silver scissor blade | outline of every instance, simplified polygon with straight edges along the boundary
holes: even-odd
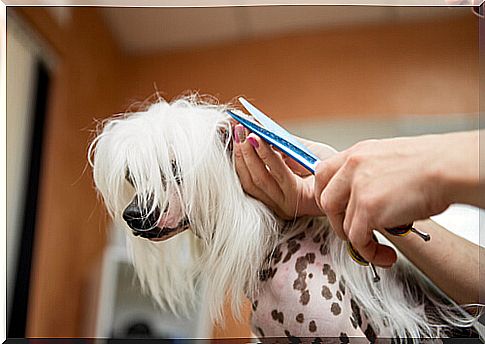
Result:
[[[254,117],[267,129],[271,131],[299,148],[308,154],[314,155],[308,148],[295,138],[292,134],[275,122],[243,97],[239,97],[238,100],[250,114]]]
[[[315,172],[316,166],[320,160],[318,158],[308,154],[299,148],[278,135],[260,126],[255,123],[240,116],[227,109],[227,113],[246,128],[260,137],[270,144],[278,148],[288,156],[294,160],[314,174]]]

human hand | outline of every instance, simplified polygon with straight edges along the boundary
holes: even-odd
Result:
[[[478,134],[470,132],[393,139],[364,141],[322,162],[317,166],[315,178],[315,192],[316,202],[329,219],[331,226],[342,239],[350,241],[355,249],[368,261],[380,266],[389,267],[396,261],[396,253],[392,248],[376,243],[372,238],[373,229],[382,230],[395,227],[437,214],[445,210],[451,203],[463,201],[467,203],[472,185],[478,185]]]
[[[239,176],[243,189],[252,196],[260,200],[273,210],[279,216],[284,219],[292,219],[299,216],[308,215],[317,216],[323,214],[316,203],[313,190],[314,184],[314,176],[308,171],[292,159],[280,152],[275,150],[263,140],[253,133],[249,134],[243,126],[238,124],[234,129],[234,150],[236,170]],[[300,139],[309,149],[322,159],[327,158],[337,152],[332,147],[322,144]]]

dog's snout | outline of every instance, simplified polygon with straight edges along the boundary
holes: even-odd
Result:
[[[142,232],[150,230],[157,226],[159,219],[160,215],[160,211],[157,206],[152,213],[148,214],[151,204],[147,204],[147,210],[141,207],[138,202],[138,197],[135,197],[131,203],[126,208],[123,213],[123,218],[132,230]]]

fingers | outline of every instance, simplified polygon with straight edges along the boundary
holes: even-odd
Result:
[[[332,227],[336,233],[341,239],[346,240],[348,234],[344,229],[343,223],[346,216],[346,210],[349,200],[351,189],[352,174],[353,170],[345,167],[345,164],[344,167],[337,171],[321,194],[320,199],[321,208],[327,216]]]
[[[314,187],[316,202],[321,208],[324,213],[326,211],[322,205],[322,193],[332,178],[341,167],[345,163],[347,154],[344,152],[339,153],[328,159],[320,162],[316,167],[315,176],[315,189]],[[329,201],[323,200],[324,203]]]
[[[269,206],[274,205],[272,200],[261,190],[254,185],[251,175],[246,165],[240,145],[236,144],[234,149],[235,161],[236,170],[243,188],[247,193],[256,198],[261,200],[261,201]]]
[[[264,141],[258,137],[254,134],[250,134],[247,139],[263,162],[270,170],[271,174],[275,179],[280,186],[280,187],[284,187],[285,183],[289,178],[291,173],[282,158],[281,155],[276,152]]]
[[[265,192],[256,186],[253,181],[251,174],[245,162],[240,142],[244,142],[245,140],[246,133],[243,127],[240,126],[234,130],[235,142],[234,149],[235,163],[236,171],[239,177],[242,186],[245,191],[252,196],[260,200],[267,205],[273,208],[277,207],[275,203],[271,198],[267,196]]]
[[[244,160],[251,176],[252,181],[254,185],[260,189],[263,189],[267,195],[274,196],[271,198],[280,198],[284,196],[277,182],[272,176],[265,165],[256,153],[251,144],[247,141],[240,146]]]
[[[349,240],[362,257],[368,261],[382,267],[390,267],[397,259],[396,253],[392,248],[378,243],[374,241],[372,224],[367,219],[368,212],[361,208],[352,197],[351,193],[358,193],[360,189],[355,189],[355,185],[353,185],[354,173],[360,163],[361,157],[355,154],[350,154],[350,151],[344,151],[333,156],[328,159],[321,162],[317,167],[315,177],[315,197],[318,204],[327,216],[332,227],[338,236],[344,240]]]
[[[344,231],[343,228],[343,224],[342,226],[345,217],[345,213],[336,213],[338,214],[328,215],[327,213],[327,217],[332,228],[340,239],[345,240],[347,240],[347,235]]]
[[[348,237],[353,246],[364,259],[378,266],[387,268],[393,265],[398,258],[394,249],[388,246],[380,244],[373,239],[373,232],[369,225],[369,224],[365,215],[357,212],[355,218],[354,216]]]
[[[235,144],[241,153],[239,159],[236,155],[237,167],[244,179],[244,187],[247,192],[260,199],[264,202],[266,200],[274,200],[282,198],[284,195],[278,183],[268,170],[265,164],[255,151],[252,145],[250,144],[251,140],[245,139],[239,133],[239,143]],[[239,132],[239,126],[236,127],[236,132]],[[268,203],[274,203],[273,201]],[[268,159],[272,158],[266,157]]]
[[[355,205],[356,203],[353,196],[356,194],[351,192],[350,197],[350,198],[345,211],[345,216],[343,224],[343,230],[346,234],[347,236],[350,231],[350,229],[352,225],[352,220],[355,214]]]

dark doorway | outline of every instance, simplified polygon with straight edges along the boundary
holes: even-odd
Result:
[[[16,272],[13,275],[15,280],[13,286],[13,291],[8,294],[13,298],[7,322],[7,338],[24,338],[26,334],[26,328],[31,274],[32,256],[35,239],[36,220],[37,216],[39,187],[41,178],[42,166],[42,153],[50,80],[49,71],[43,62],[38,61],[35,70],[36,75],[34,89],[34,98],[33,102],[34,106],[31,116],[31,120],[33,124],[31,129],[28,150],[28,161],[26,165],[27,170],[25,184],[25,195],[23,195],[23,205],[20,211],[21,218],[20,222],[21,226],[18,230],[20,234],[17,256]]]

